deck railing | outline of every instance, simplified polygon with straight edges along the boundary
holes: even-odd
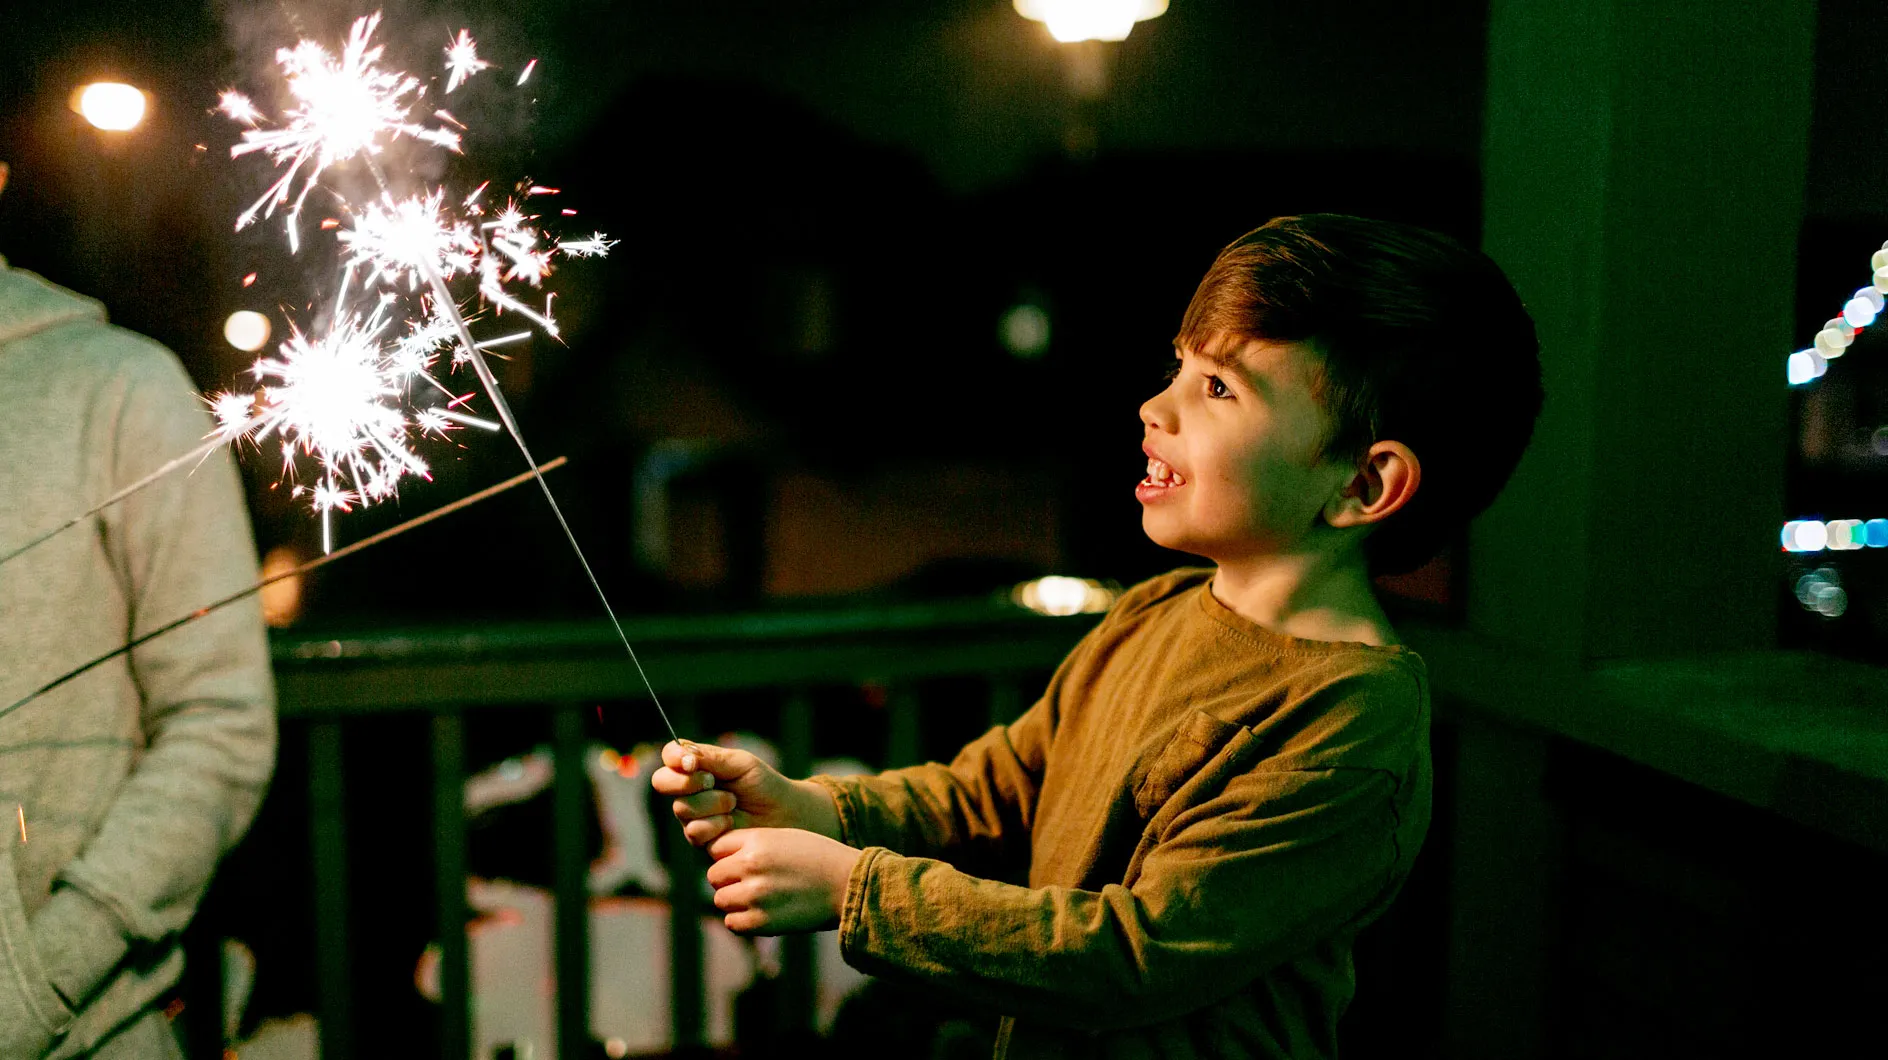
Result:
[[[353,966],[350,954],[344,729],[417,713],[430,717],[436,928],[440,942],[441,1058],[463,1060],[471,1050],[470,985],[466,895],[465,730],[468,713],[497,708],[549,711],[555,772],[552,782],[555,1026],[562,1058],[580,1057],[590,1042],[586,821],[588,802],[586,714],[598,704],[647,700],[642,680],[606,625],[586,624],[276,637],[275,656],[282,719],[307,726],[311,852],[315,903],[317,1011],[323,1060],[346,1060],[363,1055],[353,1012]],[[985,694],[979,708],[992,723],[1010,720],[1039,692],[1041,673],[1055,666],[1096,617],[1049,618],[1000,602],[969,601],[631,621],[625,628],[676,727],[684,736],[720,731],[703,697],[726,692],[769,690],[777,705],[774,738],[788,775],[805,775],[815,758],[814,689],[871,683],[886,689],[887,734],[883,765],[908,765],[924,758],[916,682],[948,676],[980,678]],[[704,1044],[702,902],[697,888],[679,885],[702,871],[699,853],[670,842],[672,1039],[678,1053]],[[810,938],[783,945],[779,1017],[782,1031],[803,1031],[811,1022],[814,968]]]

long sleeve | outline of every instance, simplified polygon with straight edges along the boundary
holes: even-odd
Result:
[[[186,926],[220,859],[249,825],[274,766],[275,736],[273,685],[259,607],[252,597],[155,639],[132,654],[131,671],[142,696],[134,762],[91,838],[59,873],[53,894],[34,918],[35,935],[51,979],[73,1003],[102,980],[129,944],[159,942]],[[179,618],[254,582],[257,566],[240,490],[230,459],[220,450],[192,471],[175,474],[107,511],[102,541],[129,605],[128,636]],[[210,427],[185,374],[168,355],[138,360],[110,439],[112,477],[120,486],[200,442]]]
[[[857,864],[849,884],[840,927],[843,952],[850,963],[868,972],[913,978],[1022,1019],[1099,1031],[1152,1024],[1213,1005],[1312,943],[1342,931],[1374,897],[1388,889],[1398,859],[1396,778],[1378,769],[1336,769],[1240,772],[1214,794],[1169,815],[1131,886],[1109,885],[1097,891],[1058,887],[1029,888],[977,878],[939,862],[870,848]]]
[[[844,842],[857,847],[882,846],[910,855],[944,859],[997,876],[1027,862],[1030,831],[1051,723],[1050,699],[1044,698],[1010,726],[997,726],[962,749],[949,765],[931,763],[870,776],[814,778],[831,792],[839,811]]]
[[[811,778],[831,792],[839,811],[844,841],[855,847],[882,846],[906,855],[937,858],[992,875],[1002,875],[1027,864],[1037,800],[1066,689],[1093,657],[1107,624],[1106,620],[1086,635],[1057,668],[1042,697],[1012,725],[994,727],[961,750],[948,766],[934,762],[873,775]]]

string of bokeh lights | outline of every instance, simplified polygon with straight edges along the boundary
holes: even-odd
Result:
[[[1826,375],[1830,362],[1842,358],[1862,330],[1875,323],[1888,307],[1888,242],[1871,255],[1872,283],[1856,290],[1844,304],[1839,315],[1828,320],[1817,333],[1811,347],[1791,353],[1786,360],[1786,378],[1790,386],[1805,386]],[[1888,518],[1865,519],[1807,519],[1786,521],[1780,532],[1782,550],[1792,553],[1846,552],[1888,547]],[[1829,570],[1817,570],[1798,579],[1797,596],[1806,608],[1834,618],[1842,613],[1845,601]]]

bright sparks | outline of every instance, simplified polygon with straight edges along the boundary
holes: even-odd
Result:
[[[262,113],[247,96],[232,89],[220,94],[217,109],[232,120],[253,126],[262,120]]]
[[[467,30],[461,29],[456,38],[451,40],[445,49],[448,80],[445,93],[449,94],[472,75],[491,67],[492,63],[479,59],[476,50],[476,43]]]
[[[410,291],[418,291],[426,282],[426,270],[429,266],[446,280],[472,271],[481,250],[480,239],[471,224],[443,216],[444,191],[437,189],[429,195],[397,201],[384,200],[369,204],[356,215],[354,226],[337,232],[337,238],[350,254],[344,265],[350,270],[366,268],[369,282],[404,283]]]
[[[343,200],[319,229],[335,232],[341,275],[331,325],[316,338],[294,327],[275,354],[255,361],[256,390],[213,398],[221,440],[279,444],[285,476],[305,482],[295,490],[321,517],[326,542],[331,515],[391,496],[404,476],[430,474],[415,445],[461,426],[495,430],[516,428],[472,415],[464,406],[475,395],[448,390],[434,370],[448,350],[451,369],[471,362],[502,420],[508,415],[480,350],[529,338],[532,330],[481,340],[469,328],[486,315],[517,314],[554,338],[558,332],[549,294],[528,304],[514,287],[540,288],[559,259],[602,257],[616,244],[601,233],[565,241],[545,232],[518,203],[559,189],[521,180],[513,198],[497,209],[484,199],[489,180],[463,195],[439,185],[400,198],[375,157],[401,136],[457,153],[463,124],[443,109],[418,109],[427,90],[418,77],[382,67],[383,47],[374,40],[379,14],[356,20],[339,55],[308,39],[276,53],[293,106],[273,120],[235,88],[220,93],[217,110],[245,127],[231,156],[262,153],[280,170],[273,184],[237,221],[238,230],[284,206],[290,249],[299,249],[298,215],[327,169],[362,158],[379,191],[364,201]],[[470,32],[462,30],[447,43],[445,92],[493,65],[479,58]],[[375,299],[371,313],[346,311],[347,300]],[[466,283],[459,295],[448,284]]]
[[[439,386],[427,373],[431,353],[404,340],[388,342],[383,337],[389,326],[384,303],[365,317],[348,314],[317,339],[293,328],[275,357],[258,359],[251,371],[260,385],[254,393],[224,393],[211,401],[223,435],[260,443],[274,436],[280,443],[285,474],[294,477],[303,458],[312,461],[315,485],[296,492],[309,494],[313,509],[322,516],[393,495],[403,476],[431,477],[428,465],[411,447],[418,435],[442,435],[456,423],[491,428],[498,426],[448,409],[407,410],[412,382],[420,381]]]
[[[381,70],[377,65],[384,49],[370,40],[381,16],[377,14],[356,20],[338,60],[317,42],[306,40],[276,53],[296,105],[285,113],[281,128],[246,128],[241,141],[231,149],[232,158],[260,150],[286,172],[236,221],[239,231],[260,216],[268,216],[294,196],[286,217],[292,251],[299,246],[296,220],[307,197],[325,169],[364,154],[378,155],[390,140],[404,135],[457,152],[460,142],[457,132],[424,127],[409,120],[409,112],[425,91],[418,79],[402,72]],[[244,96],[225,92],[223,112],[238,120],[255,109]],[[299,191],[293,189],[298,177],[302,181]]]

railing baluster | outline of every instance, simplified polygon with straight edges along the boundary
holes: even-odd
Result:
[[[892,686],[888,702],[887,766],[891,768],[898,768],[917,764],[922,761],[922,747],[918,696],[915,685],[901,682]]]
[[[467,879],[464,752],[464,721],[458,713],[439,713],[432,716],[433,800],[433,832],[436,920],[440,951],[439,974],[440,1004],[439,1047],[442,1060],[466,1060],[471,1050],[469,948],[467,932]]]
[[[703,942],[700,926],[704,866],[702,856],[683,838],[679,826],[671,825],[668,848],[671,916],[670,933],[671,1010],[673,1050],[699,1049],[704,1043],[705,1008]],[[688,737],[697,734],[699,727],[698,712],[693,698],[679,697],[669,704],[669,714],[678,732]]]
[[[1015,675],[1007,674],[991,674],[988,679],[990,684],[990,694],[987,704],[989,726],[1007,725],[1015,721],[1022,713],[1022,691]]]
[[[319,1006],[320,1053],[327,1060],[353,1060],[352,972],[349,948],[349,915],[342,737],[340,721],[315,721],[310,725],[308,746],[312,863],[315,915],[316,982]]]
[[[580,704],[561,704],[553,710],[553,843],[555,911],[554,950],[555,967],[557,1056],[574,1060],[588,1056],[591,1037],[589,1010],[591,995],[586,809],[591,804],[584,711]]]
[[[813,1025],[817,971],[815,937],[806,933],[784,936],[781,941],[781,965],[777,996],[776,1024],[782,1036],[790,1042],[804,1037]],[[779,730],[782,771],[791,778],[802,778],[811,771],[813,756],[813,708],[810,694],[805,689],[793,689],[782,701]]]

